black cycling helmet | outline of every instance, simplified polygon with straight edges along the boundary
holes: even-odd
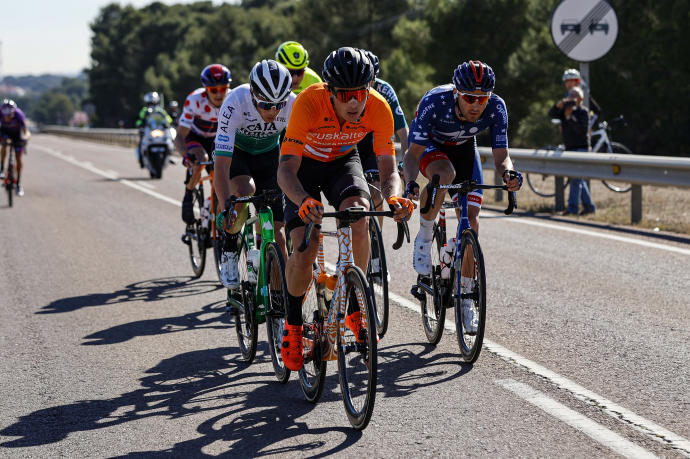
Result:
[[[377,56],[372,52],[368,50],[365,51],[365,52],[372,63],[374,67],[374,77],[378,77],[378,76],[380,72],[380,62]]]
[[[371,82],[374,78],[374,66],[363,50],[357,48],[347,47],[342,47],[335,51],[331,52],[324,62],[322,76],[325,82],[331,87],[344,88],[356,88],[365,86]]]

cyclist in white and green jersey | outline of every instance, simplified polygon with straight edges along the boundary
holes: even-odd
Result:
[[[263,60],[255,64],[250,74],[250,82],[234,88],[224,101],[219,113],[214,155],[215,189],[219,204],[217,224],[227,232],[226,245],[221,260],[221,280],[228,289],[239,287],[237,245],[239,233],[246,218],[246,205],[241,204],[235,209],[239,215],[229,221],[222,221],[225,202],[232,196],[247,196],[263,190],[278,189],[277,174],[280,152],[280,135],[286,128],[295,96],[291,91],[291,76],[288,68],[273,60]],[[276,241],[286,255],[282,206],[275,206],[273,210]]]

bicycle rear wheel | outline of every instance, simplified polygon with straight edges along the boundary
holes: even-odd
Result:
[[[547,198],[554,197],[556,193],[555,186],[555,178],[553,175],[534,173],[530,174],[526,172],[525,177],[528,185],[533,192],[538,195]],[[536,150],[535,152],[553,152],[560,149],[550,145],[547,145]],[[566,178],[564,183],[564,187],[568,185],[569,180]]]
[[[306,399],[310,402],[315,403],[320,399],[324,388],[327,364],[323,357],[321,344],[324,336],[323,324],[326,308],[323,292],[324,287],[317,285],[313,279],[305,295],[302,306],[303,326],[304,360],[304,366],[299,372],[299,381]]]
[[[628,183],[613,181],[602,181],[602,182],[606,187],[612,191],[620,193],[624,193],[629,191],[632,189],[632,185]],[[616,142],[611,142],[611,153],[618,154],[633,154],[631,150],[623,144]]]
[[[266,280],[269,301],[266,312],[266,326],[269,348],[275,376],[282,385],[289,380],[291,371],[282,363],[281,348],[287,308],[287,287],[284,272],[284,264],[281,252],[277,244],[273,242],[265,248]]]
[[[388,278],[387,266],[385,254],[384,241],[379,223],[376,218],[369,218],[370,252],[370,257],[366,275],[367,280],[372,291],[372,297],[374,305],[376,324],[376,328],[380,338],[382,339],[387,330],[389,318]]]
[[[193,207],[195,218],[195,223],[186,226],[186,235],[188,238],[188,247],[190,260],[195,277],[198,278],[203,274],[206,260],[206,243],[205,230],[202,225],[201,220],[201,212],[203,205],[204,199],[202,190],[194,189],[192,193],[193,195]]]
[[[256,354],[258,334],[258,323],[255,316],[255,309],[254,284],[249,282],[247,252],[246,244],[243,236],[239,238],[238,257],[238,263],[240,288],[228,292],[236,301],[232,309],[235,319],[235,323],[236,333],[241,354],[243,361],[251,364]]]
[[[420,301],[423,328],[428,341],[432,344],[436,345],[440,340],[442,336],[444,327],[446,311],[442,290],[444,281],[441,277],[441,271],[440,252],[445,244],[445,240],[441,234],[441,229],[435,224],[431,248],[432,270],[431,276],[418,276],[417,285],[417,297]]]
[[[461,236],[461,252],[459,260],[464,260],[465,254],[474,258],[473,272],[473,286],[470,292],[462,293],[460,280],[461,276],[460,266],[457,267],[453,280],[452,300],[455,306],[455,315],[457,338],[463,360],[473,364],[477,359],[480,353],[483,341],[486,316],[486,282],[483,256],[476,233],[471,229],[465,229]],[[466,313],[461,300],[470,300],[472,308],[477,319],[477,327],[476,332],[467,329]]]
[[[346,272],[347,317],[358,314],[357,320],[353,319],[352,328],[346,326],[343,333],[338,333],[338,359],[339,377],[343,401],[347,415],[352,426],[359,431],[367,427],[373,412],[375,400],[377,381],[377,338],[373,303],[370,292],[363,273],[357,266],[350,266]]]

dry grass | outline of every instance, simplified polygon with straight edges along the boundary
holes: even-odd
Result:
[[[690,188],[643,186],[642,191],[642,221],[634,225],[630,224],[631,214],[631,193],[616,193],[609,190],[599,180],[591,180],[591,186],[592,198],[597,208],[596,213],[584,216],[569,216],[568,218],[593,221],[661,231],[666,231],[685,234],[690,234]],[[534,193],[525,182],[518,195],[519,210],[538,213],[556,214],[554,210],[555,198],[544,198]],[[490,204],[496,204],[493,192],[484,192],[484,202]],[[493,183],[494,171],[485,171],[485,183]],[[568,189],[566,189],[565,200],[567,205]]]

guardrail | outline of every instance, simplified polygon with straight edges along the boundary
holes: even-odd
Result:
[[[130,147],[137,147],[139,140],[139,134],[137,129],[116,129],[94,128],[82,128],[48,125],[41,128],[41,132],[78,138]]]
[[[582,178],[608,180],[632,184],[631,197],[631,223],[638,223],[642,217],[642,185],[690,187],[690,158],[595,153],[511,148],[510,155],[517,169],[522,172],[552,175],[560,178],[561,187],[557,186],[556,201],[556,210],[563,210],[563,194],[562,177],[566,176]],[[479,149],[485,169],[495,169],[491,149],[487,147],[480,147]],[[501,196],[497,194],[497,200],[502,200]],[[500,176],[495,179],[501,180]]]

